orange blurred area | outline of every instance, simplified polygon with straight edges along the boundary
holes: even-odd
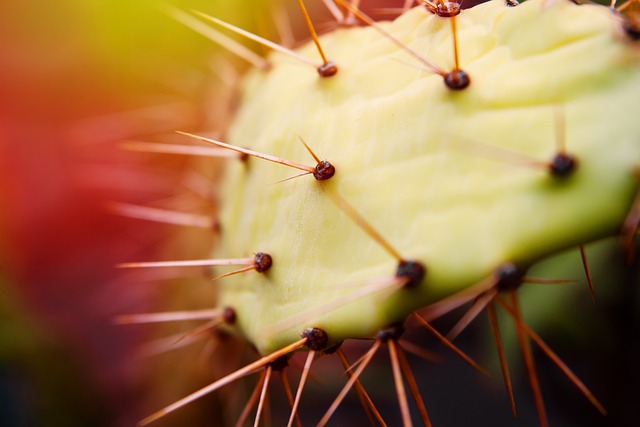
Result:
[[[0,293],[0,426],[133,425],[144,413],[139,404],[144,395],[142,374],[133,370],[132,352],[147,330],[114,327],[112,319],[117,313],[151,310],[163,296],[163,290],[152,286],[135,286],[113,267],[119,261],[157,257],[172,229],[117,216],[106,208],[113,201],[145,204],[172,195],[179,189],[175,178],[187,167],[186,159],[167,157],[151,158],[119,149],[120,140],[156,138],[177,129],[199,129],[202,125],[210,44],[160,11],[158,1],[83,1],[66,0],[53,2],[9,1],[0,3]],[[180,2],[181,7],[204,7],[205,2]]]

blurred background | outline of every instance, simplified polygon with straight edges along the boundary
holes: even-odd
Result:
[[[306,35],[295,1],[157,0],[62,0],[54,2],[0,2],[0,425],[10,427],[45,426],[132,426],[147,414],[215,379],[235,353],[220,349],[217,359],[202,360],[206,347],[180,349],[163,356],[147,357],[161,347],[146,344],[181,329],[113,325],[118,314],[211,307],[214,295],[202,269],[179,274],[115,270],[118,262],[206,257],[214,235],[195,227],[177,227],[113,215],[114,202],[193,212],[211,217],[216,209],[215,180],[221,165],[216,162],[132,152],[120,149],[122,140],[177,142],[173,130],[223,132],[236,99],[230,87],[246,66],[162,12],[162,6],[171,3],[184,10],[198,9],[262,34],[276,34],[277,11],[288,10],[296,36]],[[630,426],[640,418],[636,403],[640,390],[640,324],[638,268],[625,266],[617,242],[604,242],[589,248],[598,299],[592,303],[584,282],[560,289],[526,290],[523,304],[536,329],[592,389],[610,411],[609,417],[601,417],[555,368],[540,357],[542,384],[553,425]],[[537,426],[525,379],[515,378],[522,413],[516,423],[512,417],[498,378],[485,319],[460,337],[460,345],[495,370],[495,379],[491,385],[445,351],[443,365],[412,359],[436,426],[494,425]],[[224,402],[214,396],[181,410],[182,415],[161,420],[157,425],[220,425]],[[382,357],[368,384],[392,419],[398,419],[386,359]],[[330,387],[311,386],[306,396],[308,419],[317,419],[317,411],[327,407],[343,380],[333,378]],[[580,259],[574,252],[540,270],[542,276],[582,278]],[[344,406],[343,417],[333,425],[354,425],[364,419],[355,398]],[[308,2],[320,25],[332,21],[319,2]],[[395,5],[392,1],[366,1],[367,8]],[[251,390],[251,383],[237,393],[241,402]],[[456,316],[438,325],[444,330]],[[314,384],[320,384],[326,375],[319,373]],[[429,339],[418,333],[417,341]]]
[[[0,2],[0,426],[133,426],[142,416],[141,402],[147,399],[150,380],[134,350],[148,338],[148,328],[131,329],[113,326],[115,314],[156,310],[169,295],[168,288],[150,286],[148,277],[129,278],[114,268],[115,263],[135,259],[158,259],[176,229],[116,216],[108,209],[111,202],[155,203],[183,191],[178,180],[188,162],[177,156],[152,157],[120,150],[121,140],[153,138],[177,129],[199,129],[203,124],[202,108],[210,87],[207,61],[212,45],[160,11],[158,1],[64,0],[53,2]],[[182,1],[179,7],[192,8],[216,7],[212,2]],[[186,250],[187,255],[203,249],[198,238]]]

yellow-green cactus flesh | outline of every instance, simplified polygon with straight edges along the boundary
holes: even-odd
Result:
[[[569,1],[529,1],[513,8],[497,0],[461,12],[456,19],[461,67],[472,79],[465,90],[450,90],[442,79],[373,27],[341,28],[320,39],[328,57],[338,65],[340,71],[332,78],[320,78],[313,68],[278,53],[269,58],[275,66],[268,72],[254,71],[246,78],[241,106],[226,142],[312,166],[317,164],[298,139],[303,138],[317,155],[336,166],[335,177],[321,182],[308,175],[274,184],[301,171],[254,158],[227,167],[219,256],[236,257],[264,251],[273,257],[273,267],[266,273],[253,272],[220,281],[220,305],[236,309],[238,330],[264,354],[297,340],[307,327],[324,328],[331,343],[350,338],[371,338],[379,328],[404,320],[411,312],[483,281],[507,261],[526,267],[558,251],[619,232],[639,184],[632,171],[640,164],[640,66],[637,47],[623,36],[621,21],[606,7],[573,4]],[[447,72],[454,67],[451,19],[435,16],[421,6],[380,27]],[[338,206],[334,194],[347,201],[404,259],[422,262],[428,271],[416,288],[376,285],[393,279],[399,262]],[[567,152],[578,166],[564,177],[554,176],[546,166],[557,153]],[[318,58],[314,45],[299,49],[307,58]]]

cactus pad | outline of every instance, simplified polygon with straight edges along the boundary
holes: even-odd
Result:
[[[440,77],[374,27],[340,28],[320,38],[323,48],[340,69],[334,77],[320,78],[316,72],[278,52],[269,57],[274,66],[268,71],[252,71],[245,80],[241,107],[225,142],[301,163],[316,164],[299,139],[303,138],[319,158],[330,161],[337,171],[332,179],[320,182],[309,175],[273,184],[298,172],[254,158],[228,165],[221,218],[222,238],[216,256],[245,256],[261,252],[272,256],[274,266],[263,274],[253,272],[220,281],[220,305],[236,309],[238,330],[264,354],[298,340],[301,332],[310,327],[323,328],[332,344],[348,338],[372,338],[380,328],[403,321],[410,312],[480,283],[485,283],[506,262],[525,268],[559,251],[619,232],[639,184],[633,173],[640,161],[640,122],[636,117],[640,107],[640,65],[637,46],[625,36],[620,18],[604,7],[559,1],[530,0],[514,8],[494,0],[462,12],[456,18],[460,68],[470,75],[471,84],[463,90],[450,90]],[[451,18],[437,16],[418,6],[391,22],[379,24],[384,31],[445,71],[455,68]],[[417,261],[426,268],[415,287],[398,270],[401,261]],[[352,209],[400,255],[393,256],[344,210]],[[298,50],[304,57],[317,58],[314,45]]]

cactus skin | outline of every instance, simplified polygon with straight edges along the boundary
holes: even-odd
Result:
[[[253,71],[245,82],[242,102],[226,142],[300,162],[313,161],[297,137],[302,137],[321,158],[329,160],[337,169],[335,178],[321,183],[308,176],[275,185],[267,185],[294,174],[291,170],[255,158],[228,166],[221,218],[223,234],[216,256],[240,256],[267,251],[275,261],[268,274],[247,274],[220,282],[220,305],[237,309],[239,331],[264,355],[297,340],[306,327],[320,327],[328,333],[331,344],[350,338],[372,338],[381,327],[404,320],[409,313],[485,280],[503,263],[514,262],[524,268],[557,252],[619,232],[639,184],[632,173],[640,162],[640,124],[633,113],[640,110],[640,70],[636,48],[622,33],[620,20],[604,7],[557,1],[530,0],[514,8],[496,0],[461,12],[457,19],[461,67],[471,76],[472,84],[463,91],[450,91],[437,75],[410,65],[408,55],[372,28],[341,28],[323,37],[321,43],[340,70],[335,77],[325,79],[278,53],[269,57],[274,66],[269,72]],[[450,22],[418,6],[383,28],[445,69],[453,65]],[[377,279],[393,276],[398,263],[341,211],[328,193],[341,194],[404,258],[424,262],[428,272],[418,287],[375,292],[342,306],[335,305]],[[549,162],[561,143],[577,161],[577,169],[567,177],[556,177],[543,168],[531,168],[502,158],[492,146],[526,155],[540,162]],[[299,51],[308,58],[318,54],[310,44]],[[558,114],[567,132],[557,137]]]

